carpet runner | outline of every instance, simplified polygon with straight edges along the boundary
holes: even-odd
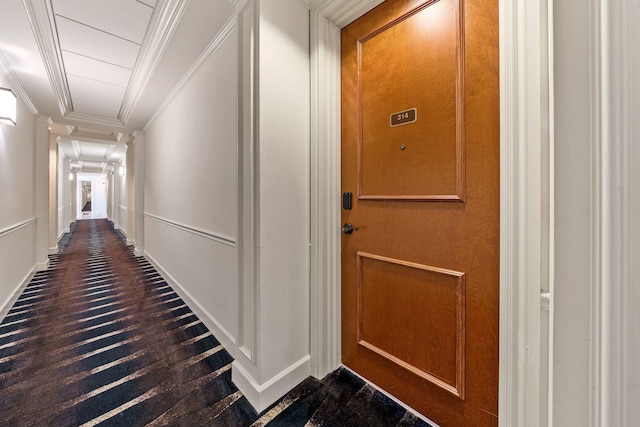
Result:
[[[339,369],[321,381],[309,378],[266,411],[258,415],[231,381],[231,356],[145,258],[137,258],[107,220],[85,220],[76,222],[60,243],[60,253],[50,257],[50,270],[35,275],[0,325],[0,426],[174,426],[429,426],[344,369]]]

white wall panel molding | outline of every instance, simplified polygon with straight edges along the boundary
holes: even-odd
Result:
[[[22,228],[30,225],[36,223],[36,218],[32,218],[27,220],[26,220],[8,227],[1,229],[0,230],[0,238],[1,238]]]
[[[640,413],[637,404],[640,393],[640,373],[637,368],[638,352],[640,345],[637,328],[640,323],[640,317],[636,305],[638,300],[637,277],[633,284],[634,272],[640,259],[635,251],[640,243],[637,230],[640,198],[637,188],[638,180],[637,146],[640,127],[637,122],[640,90],[640,55],[636,46],[640,32],[637,25],[640,13],[637,3],[623,0],[598,1],[600,24],[595,29],[599,31],[601,69],[599,79],[602,106],[601,119],[602,140],[599,148],[601,167],[601,202],[602,236],[600,254],[602,281],[599,288],[601,325],[597,331],[600,335],[598,340],[599,348],[593,348],[601,358],[599,397],[592,403],[600,403],[601,409],[597,420],[600,426],[630,426],[635,424]],[[594,123],[594,131],[599,130]]]
[[[65,116],[73,110],[72,102],[67,80],[65,76],[63,63],[57,36],[55,29],[54,16],[50,0],[24,0],[25,9],[48,76],[52,87],[57,98],[59,108],[62,115]]]
[[[144,252],[144,192],[146,175],[145,174],[145,136],[143,132],[135,131],[133,134],[135,156],[134,157],[135,183],[135,220],[136,224],[135,237],[136,242],[135,253],[136,256],[143,256]]]
[[[37,220],[36,228],[35,255],[36,265],[38,271],[46,270],[49,264],[48,253],[49,213],[49,143],[50,138],[49,127],[52,122],[50,117],[40,116],[36,121],[35,162],[34,161],[35,173],[35,213]]]
[[[160,0],[157,4],[142,45],[142,49],[136,62],[129,86],[125,94],[119,117],[123,124],[127,123],[134,108],[152,76],[190,0]]]
[[[0,50],[0,70],[3,70],[11,85],[13,90],[17,93],[20,98],[27,106],[33,115],[37,116],[39,114],[37,109],[32,101],[17,78],[4,54]]]
[[[234,336],[201,304],[188,292],[186,288],[171,275],[167,271],[155,258],[145,251],[144,256],[149,261],[190,308],[207,327],[229,353],[235,358],[236,341]]]
[[[18,286],[11,292],[10,296],[3,301],[0,305],[0,323],[2,323],[7,314],[11,309],[22,293],[34,276],[36,270],[34,269],[29,272],[20,282]]]
[[[236,16],[232,16],[207,46],[185,74],[176,85],[153,115],[149,121],[145,126],[143,130],[145,133],[158,117],[173,101],[177,96],[185,87],[198,73],[210,58],[214,56],[218,49],[227,39],[233,33],[237,26],[237,21]]]
[[[259,231],[259,144],[258,117],[258,88],[257,69],[258,53],[259,3],[255,0],[241,3],[237,18],[238,34],[239,88],[239,135],[238,186],[239,190],[238,205],[238,233],[239,249],[238,253],[239,267],[238,354],[247,359],[244,365],[246,371],[250,363],[255,368],[257,364],[258,348],[258,332],[257,313],[259,290],[259,253],[258,249]]]
[[[206,230],[193,226],[188,225],[152,214],[148,213],[144,213],[144,217],[155,221],[163,223],[195,235],[232,247],[236,247],[236,239],[230,236]]]
[[[309,47],[308,7],[296,0],[254,0],[236,4],[238,17],[239,105],[238,113],[239,139],[239,242],[238,349],[231,377],[255,408],[263,410],[310,373],[309,336],[309,307],[298,303],[309,299],[309,188],[295,184],[309,179]],[[286,153],[291,165],[284,174],[282,153]],[[285,312],[278,308],[284,305],[290,308]],[[275,352],[266,346],[282,349]]]

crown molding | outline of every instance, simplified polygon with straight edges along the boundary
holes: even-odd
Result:
[[[204,50],[181,79],[159,107],[142,130],[146,132],[149,127],[180,92],[184,87],[200,70],[215,53],[222,44],[237,27],[237,17],[235,14],[229,18],[223,27]]]
[[[160,0],[154,12],[139,55],[134,68],[130,83],[125,93],[124,100],[118,117],[122,123],[127,123],[135,106],[149,82],[190,0]]]
[[[65,73],[60,49],[56,32],[53,12],[50,0],[23,0],[26,12],[48,76],[54,92],[57,98],[58,103],[62,116],[65,116],[73,110],[72,101]]]
[[[87,114],[74,112],[70,112],[64,116],[65,119],[76,123],[102,126],[108,128],[112,130],[123,130],[125,127],[121,121],[117,119],[109,118]]]
[[[315,13],[327,19],[335,24],[339,28],[343,28],[350,23],[375,7],[381,4],[385,0],[364,0],[355,2],[346,0],[310,0],[309,7]]]
[[[20,83],[15,74],[10,66],[8,60],[0,50],[0,68],[4,70],[13,90],[18,94],[21,99],[27,106],[33,115],[37,116],[39,114],[37,109],[32,101]]]

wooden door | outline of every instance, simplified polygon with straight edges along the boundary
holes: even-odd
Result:
[[[352,193],[352,209],[343,204],[342,221],[358,229],[342,237],[342,327],[343,363],[442,426],[497,426],[498,396],[499,270],[499,123],[498,0],[388,0],[342,30],[342,192]]]

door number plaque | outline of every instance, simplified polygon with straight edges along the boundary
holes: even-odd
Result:
[[[415,122],[417,119],[417,109],[415,108],[405,110],[403,111],[394,113],[390,115],[390,126],[393,127],[407,124]]]

